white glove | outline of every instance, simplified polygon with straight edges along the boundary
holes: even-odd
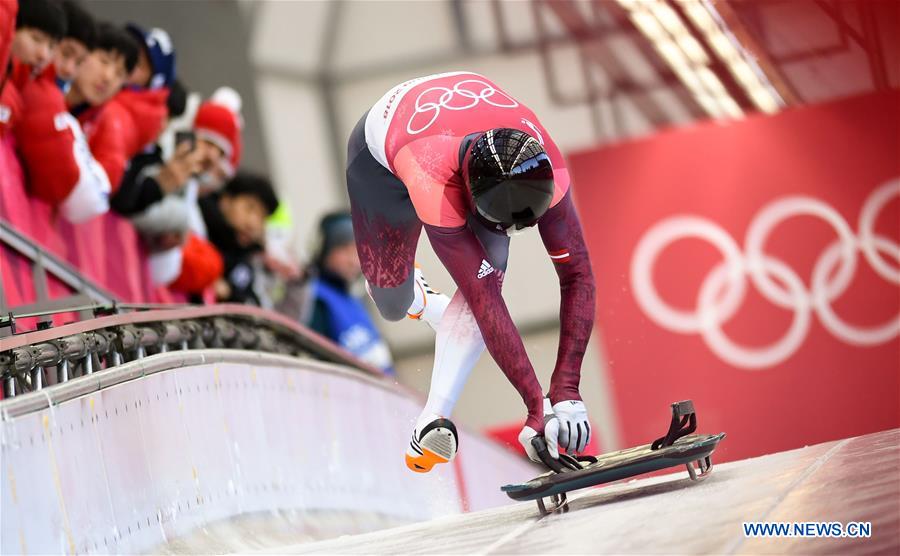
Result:
[[[559,458],[557,439],[559,435],[560,424],[551,406],[549,399],[544,398],[544,420],[545,424],[544,437],[550,455],[554,460]],[[529,459],[537,463],[543,463],[531,441],[538,433],[531,427],[525,426],[520,433],[518,439],[528,455]]]
[[[582,452],[589,442],[591,432],[585,405],[582,401],[574,400],[565,400],[552,405],[552,410],[558,421],[558,446],[566,449],[568,453]]]

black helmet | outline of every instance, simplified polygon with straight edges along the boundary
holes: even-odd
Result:
[[[514,227],[518,229],[534,224],[550,206],[554,193],[553,171],[550,159],[538,141],[527,133],[515,129],[499,128],[484,132],[472,143],[463,162],[464,177],[472,197],[474,211],[483,218],[504,228]]]

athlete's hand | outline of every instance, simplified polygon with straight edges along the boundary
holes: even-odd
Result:
[[[559,459],[557,439],[559,435],[560,424],[551,406],[549,399],[544,398],[544,436],[550,456],[554,459]],[[532,428],[526,425],[520,433],[518,439],[528,455],[529,459],[537,463],[543,463],[532,443],[532,439],[540,434]]]
[[[581,400],[567,400],[558,402],[551,407],[558,421],[558,445],[569,453],[582,452],[589,442],[591,432],[585,405]]]

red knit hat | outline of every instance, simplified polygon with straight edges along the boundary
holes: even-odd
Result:
[[[241,98],[237,92],[228,87],[222,87],[216,91],[209,100],[201,104],[195,117],[194,130],[197,138],[206,140],[221,148],[225,155],[225,171],[228,176],[232,176],[239,164],[242,148],[241,134],[243,121],[240,114]]]

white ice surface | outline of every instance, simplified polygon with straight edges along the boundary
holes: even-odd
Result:
[[[364,534],[271,549],[265,552],[368,554],[450,553],[499,554],[522,553],[615,553],[640,554],[817,553],[840,554],[875,553],[900,554],[900,429],[879,433],[716,466],[711,476],[701,482],[691,482],[683,469],[674,474],[627,481],[571,494],[569,513],[540,517],[534,502],[461,515]],[[870,539],[745,539],[742,527],[744,521],[871,521],[874,533]]]

